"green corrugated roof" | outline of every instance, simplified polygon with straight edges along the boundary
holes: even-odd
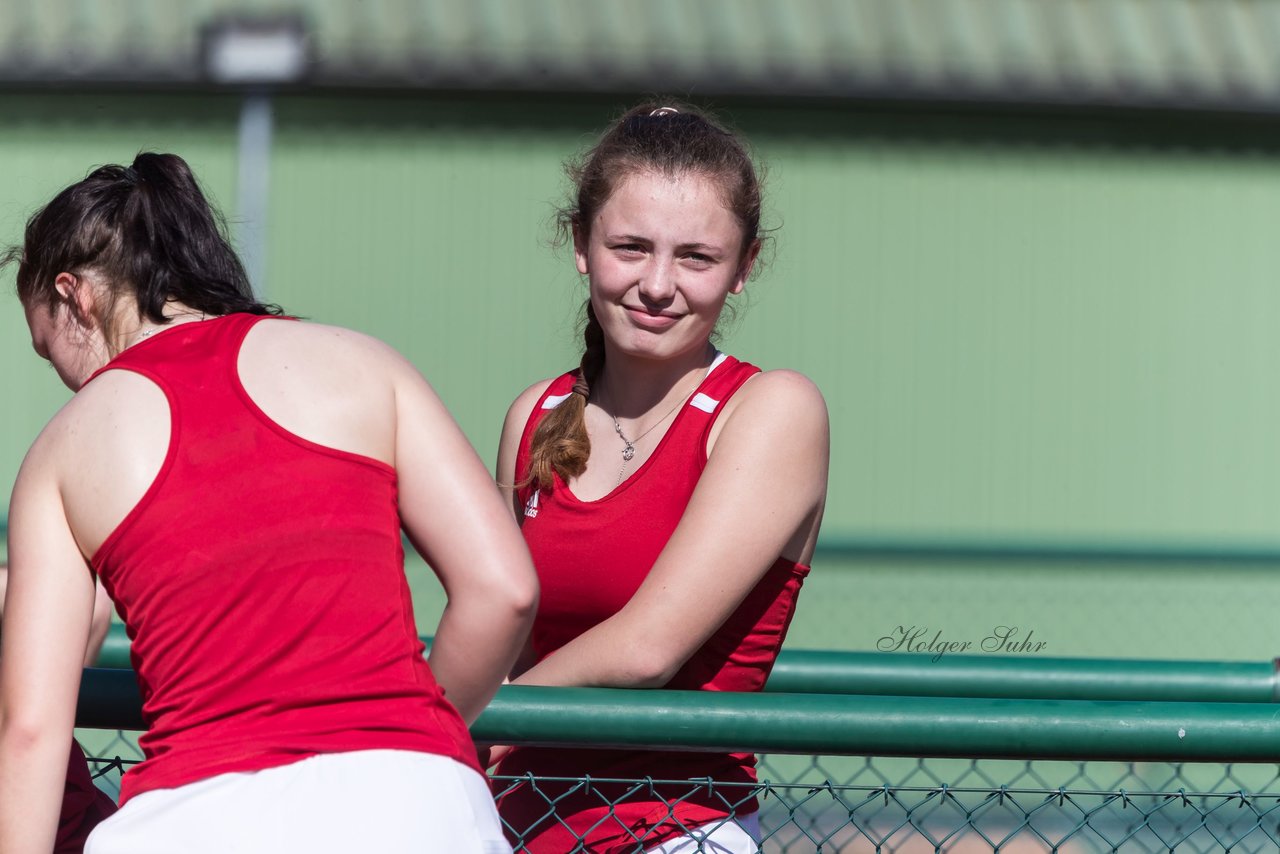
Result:
[[[206,82],[201,59],[201,26],[228,17],[295,15],[304,22],[310,51],[309,82],[320,85],[529,90],[670,90],[709,94],[755,94],[1063,102],[1185,107],[1222,106],[1271,111],[1280,105],[1280,0],[435,0],[111,0],[0,0],[0,83],[18,84],[63,81],[97,84]]]

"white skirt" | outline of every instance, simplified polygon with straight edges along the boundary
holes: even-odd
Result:
[[[91,833],[84,854],[280,854],[284,852],[410,854],[433,852],[465,854],[510,854],[486,780],[472,769],[444,756],[400,750],[372,750],[320,755],[256,772],[222,774],[184,786],[140,793]]]
[[[733,854],[757,854],[760,850],[760,829],[758,813],[750,814],[705,825],[684,836],[669,841],[647,853],[652,854]]]

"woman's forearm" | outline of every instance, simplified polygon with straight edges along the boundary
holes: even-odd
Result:
[[[6,854],[48,854],[54,845],[71,737],[71,732],[60,732],[47,728],[29,728],[12,725],[6,720],[0,720],[0,850]]]
[[[533,617],[537,597],[525,595],[478,603],[452,602],[446,606],[433,639],[429,662],[436,680],[467,723],[472,723],[492,698],[511,669]]]

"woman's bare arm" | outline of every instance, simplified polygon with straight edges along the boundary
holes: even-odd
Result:
[[[86,648],[84,660],[84,667],[92,667],[97,660],[109,631],[113,606],[99,579],[95,584],[95,594],[89,639]],[[0,564],[0,623],[3,618],[3,605],[8,579],[8,564]]]
[[[724,413],[708,462],[678,527],[640,588],[624,608],[524,672],[516,681],[528,684],[631,687],[656,687],[665,684],[734,611],[780,555],[806,563],[811,556],[825,500],[829,449],[829,430],[825,403],[814,385],[797,373],[776,371],[754,377],[739,393],[734,411]]]
[[[395,466],[399,475],[401,517],[412,542],[439,576],[449,599],[435,634],[429,660],[436,678],[469,724],[478,716],[511,669],[525,641],[536,607],[538,586],[532,563],[508,505],[475,452],[425,380],[407,364],[396,376],[397,431]]]
[[[50,851],[53,846],[73,725],[80,674],[88,647],[95,595],[93,580],[68,525],[62,502],[56,464],[56,442],[47,429],[23,463],[10,506],[9,552],[10,566],[5,603],[3,637],[4,653],[0,658],[0,851],[15,854]]]

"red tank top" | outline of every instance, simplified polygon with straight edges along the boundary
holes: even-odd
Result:
[[[254,404],[239,380],[236,361],[245,335],[263,317],[238,314],[170,327],[124,351],[102,370],[128,370],[144,375],[164,391],[172,414],[167,457],[150,488],[91,560],[127,627],[149,730],[140,740],[145,759],[122,778],[121,804],[142,791],[179,786],[221,773],[266,769],[323,753],[371,749],[401,749],[446,755],[476,768],[474,749],[464,723],[438,687],[422,655],[404,571],[394,469],[378,461],[309,442],[283,429]]]
[[[760,369],[722,354],[643,466],[608,495],[592,503],[578,500],[558,477],[551,491],[522,490],[518,494],[525,507],[522,530],[541,580],[541,598],[531,640],[539,660],[621,609],[637,591],[677,526],[707,461],[707,442],[713,423],[730,397]],[[500,798],[500,812],[517,833],[523,833],[526,847],[535,854],[571,851],[579,837],[589,839],[588,851],[634,851],[638,838],[645,849],[733,812],[742,816],[758,808],[742,787],[709,793],[691,786],[658,787],[611,807],[602,802],[622,798],[630,786],[592,786],[590,791],[569,792],[573,785],[539,783],[537,792],[525,783]],[[686,663],[665,688],[748,692],[762,689],[785,635],[807,567],[780,557],[727,621]],[[523,748],[514,750],[500,766],[500,774],[596,778],[678,780],[712,778],[718,782],[755,783],[753,754],[726,754]],[[528,474],[530,440],[540,419],[568,396],[577,372],[555,379],[535,407],[523,433],[515,466],[520,479]],[[548,800],[564,795],[548,819]]]

